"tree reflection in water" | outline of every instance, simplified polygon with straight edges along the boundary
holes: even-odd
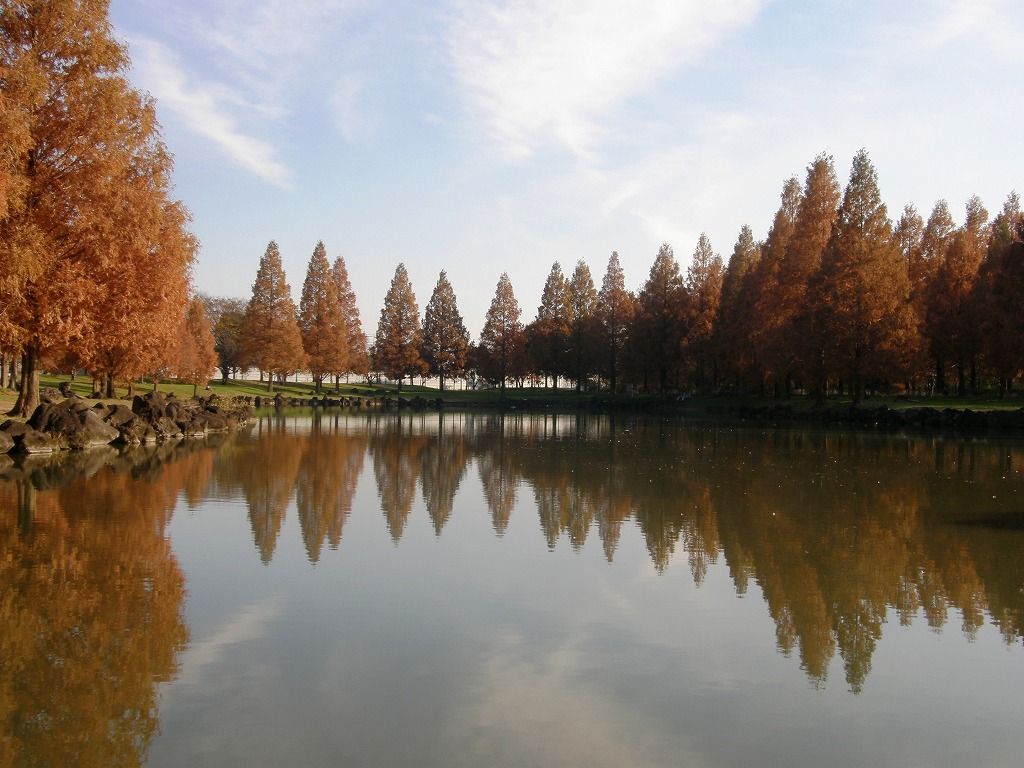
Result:
[[[196,484],[210,475],[213,454],[209,449],[185,446],[140,449],[122,457],[109,448],[65,457],[29,458],[2,471],[7,482],[0,482],[0,675],[0,766],[137,766],[143,763],[158,728],[157,686],[176,677],[178,657],[190,640],[183,616],[184,578],[164,532],[180,495],[203,492]]]
[[[315,564],[339,547],[368,459],[387,534],[399,545],[411,517],[421,513],[440,538],[461,494],[480,494],[499,538],[531,502],[537,513],[538,546],[599,547],[613,563],[626,525],[636,528],[658,573],[685,561],[695,585],[704,582],[712,568],[725,568],[739,596],[758,586],[774,623],[779,651],[795,657],[812,683],[824,683],[832,660],[839,655],[850,690],[862,690],[886,621],[924,621],[938,630],[957,613],[962,631],[972,638],[987,621],[999,628],[1006,643],[1021,642],[1024,611],[1024,540],[1016,499],[1024,497],[1024,448],[1018,444],[835,432],[765,431],[696,426],[653,419],[570,415],[402,414],[265,416],[253,430],[224,438],[222,442],[140,450],[128,458],[101,452],[4,471],[12,480],[0,485],[2,547],[0,621],[0,705],[7,714],[0,764],[139,764],[156,729],[156,684],[174,677],[176,656],[188,640],[182,617],[183,579],[163,532],[178,498],[197,509],[206,497],[244,499],[260,561],[271,563],[290,504],[294,503],[306,557]],[[474,466],[479,488],[466,486]]]

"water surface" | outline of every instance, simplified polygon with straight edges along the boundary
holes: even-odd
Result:
[[[0,765],[579,766],[1018,765],[1024,744],[1024,653],[1021,624],[1024,606],[1024,445],[1013,442],[693,426],[684,422],[600,417],[378,414],[349,416],[302,413],[265,415],[251,430],[205,442],[29,461],[0,471]]]

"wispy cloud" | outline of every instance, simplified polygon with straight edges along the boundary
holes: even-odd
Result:
[[[727,32],[754,19],[762,4],[761,0],[651,0],[639,8],[619,0],[574,0],[552,4],[543,0],[464,0],[457,4],[447,41],[457,81],[463,90],[469,111],[484,122],[492,138],[513,158],[524,157],[552,144],[586,157],[607,134],[601,118],[636,94],[645,91],[661,79],[704,54]]]
[[[289,171],[277,158],[274,147],[267,142],[249,135],[240,129],[230,111],[245,102],[243,97],[225,86],[202,81],[187,75],[174,53],[160,43],[144,38],[133,38],[131,42],[136,78],[159,99],[160,107],[175,114],[194,132],[210,140],[224,151],[233,162],[269,182],[282,187],[289,187]]]

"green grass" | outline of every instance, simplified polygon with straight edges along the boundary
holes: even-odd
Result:
[[[355,397],[382,396],[412,398],[419,396],[431,399],[441,397],[451,406],[498,405],[501,395],[499,388],[477,390],[447,389],[443,392],[436,388],[405,384],[399,392],[396,386],[359,383],[342,383],[336,396]],[[895,409],[922,407],[986,410],[1012,410],[1024,406],[1024,392],[1015,392],[1015,396],[1000,400],[996,392],[971,397],[926,396],[912,397],[881,396],[867,398],[862,407],[877,407],[883,405]],[[787,399],[760,398],[752,395],[710,395],[694,397],[679,403],[674,395],[669,395],[663,401],[680,413],[701,413],[718,406],[746,405],[754,407],[784,404],[798,411],[816,408],[813,397],[797,396]],[[507,387],[505,392],[506,400],[532,407],[574,408],[596,402],[609,403],[608,393],[578,393],[570,389],[521,388]],[[230,380],[226,385],[217,380],[210,383],[210,390],[220,396],[272,396],[280,392],[284,397],[309,398],[316,394],[312,383],[290,382],[275,385],[273,392],[268,393],[265,382]],[[161,380],[158,390],[185,398],[192,397],[193,385]],[[639,395],[632,397],[621,395],[617,399],[634,407],[658,403],[663,400],[657,395]],[[76,394],[85,397],[92,393],[92,380],[88,377],[79,377],[70,384]],[[70,381],[70,376],[43,374],[40,378],[41,387],[57,388],[62,382]],[[0,408],[4,413],[13,406],[16,393],[0,389]],[[829,397],[826,406],[852,405],[852,397]],[[152,390],[152,382],[136,382],[135,390],[138,395]],[[117,383],[116,392],[118,397],[125,398],[128,390],[123,383]],[[321,395],[335,396],[332,382],[324,386]],[[198,394],[205,394],[201,387]]]

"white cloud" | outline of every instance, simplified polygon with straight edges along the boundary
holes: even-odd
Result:
[[[1010,20],[1016,15],[1020,16],[1018,0],[951,0],[932,24],[924,26],[919,42],[926,47],[937,47],[961,40],[972,42],[978,48],[1012,61],[1020,61],[1024,56],[1024,32]]]
[[[672,72],[704,55],[725,33],[754,19],[762,0],[724,0],[712,4],[703,0],[651,0],[640,7],[616,0],[574,0],[552,4],[543,0],[466,0],[458,4],[447,41],[456,77],[464,91],[470,111],[484,121],[492,138],[513,158],[525,157],[548,145],[564,147],[579,156],[588,156],[606,134],[601,119],[632,96],[647,89]]]
[[[160,107],[177,115],[191,130],[215,143],[239,166],[278,186],[287,188],[289,184],[289,171],[277,160],[273,145],[242,132],[231,114],[231,108],[245,103],[239,94],[224,86],[200,81],[187,75],[172,52],[162,44],[145,38],[136,38],[131,41],[136,78],[158,99]]]

